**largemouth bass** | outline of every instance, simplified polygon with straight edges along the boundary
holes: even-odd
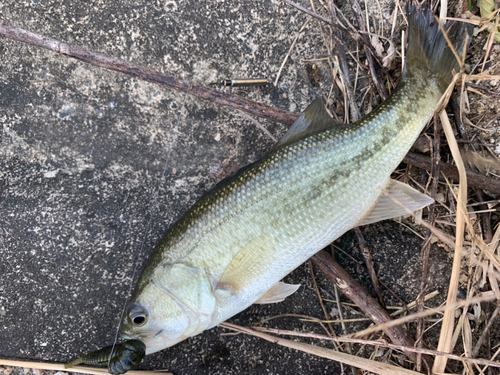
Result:
[[[406,154],[432,115],[440,98],[452,80],[452,70],[458,71],[459,65],[430,10],[409,10],[409,42],[405,71],[398,87],[386,101],[364,119],[351,125],[339,124],[328,115],[321,102],[315,101],[303,112],[287,133],[266,156],[221,182],[203,196],[168,230],[147,261],[127,307],[120,328],[120,335],[127,340],[139,340],[146,345],[146,355],[161,350],[215,326],[257,302],[277,302],[293,292],[299,287],[278,283],[281,279],[317,252],[354,227],[402,215],[430,204],[432,199],[403,184],[390,179],[391,174]],[[455,23],[448,33],[456,50],[461,53],[468,33],[465,26]]]

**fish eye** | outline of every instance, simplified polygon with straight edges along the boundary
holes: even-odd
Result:
[[[143,324],[144,323],[146,319],[145,316],[140,315],[142,316],[137,316],[133,318],[133,320],[134,324],[139,325]]]
[[[136,304],[132,304],[131,306],[130,304],[128,315],[133,324],[137,326],[142,326],[146,323],[147,319],[147,315],[143,308],[140,306]]]

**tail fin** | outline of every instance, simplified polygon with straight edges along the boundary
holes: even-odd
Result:
[[[439,88],[444,92],[453,79],[452,71],[459,72],[459,64],[452,50],[448,44],[433,13],[427,9],[418,9],[413,5],[408,5],[408,16],[409,28],[407,57],[404,75],[408,70],[409,74],[416,69],[424,69],[434,75],[437,81]],[[444,28],[456,52],[461,57],[464,49],[464,45],[470,38],[466,37],[471,35],[472,27],[463,22],[447,22]]]

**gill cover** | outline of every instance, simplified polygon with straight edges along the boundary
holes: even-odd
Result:
[[[131,299],[120,327],[121,336],[127,339],[138,339],[145,343],[147,354],[155,352],[183,340],[204,330],[210,325],[216,305],[216,300],[213,294],[211,280],[205,270],[180,263],[174,264],[167,263],[157,267],[147,283],[144,283]]]

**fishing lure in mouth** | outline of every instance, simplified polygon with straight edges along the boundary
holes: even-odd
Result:
[[[64,365],[65,368],[70,368],[74,366],[82,364],[89,365],[108,366],[109,373],[114,374],[122,374],[136,367],[141,362],[145,355],[146,351],[146,346],[141,340],[129,340],[122,343],[106,347],[94,352],[89,353]]]

